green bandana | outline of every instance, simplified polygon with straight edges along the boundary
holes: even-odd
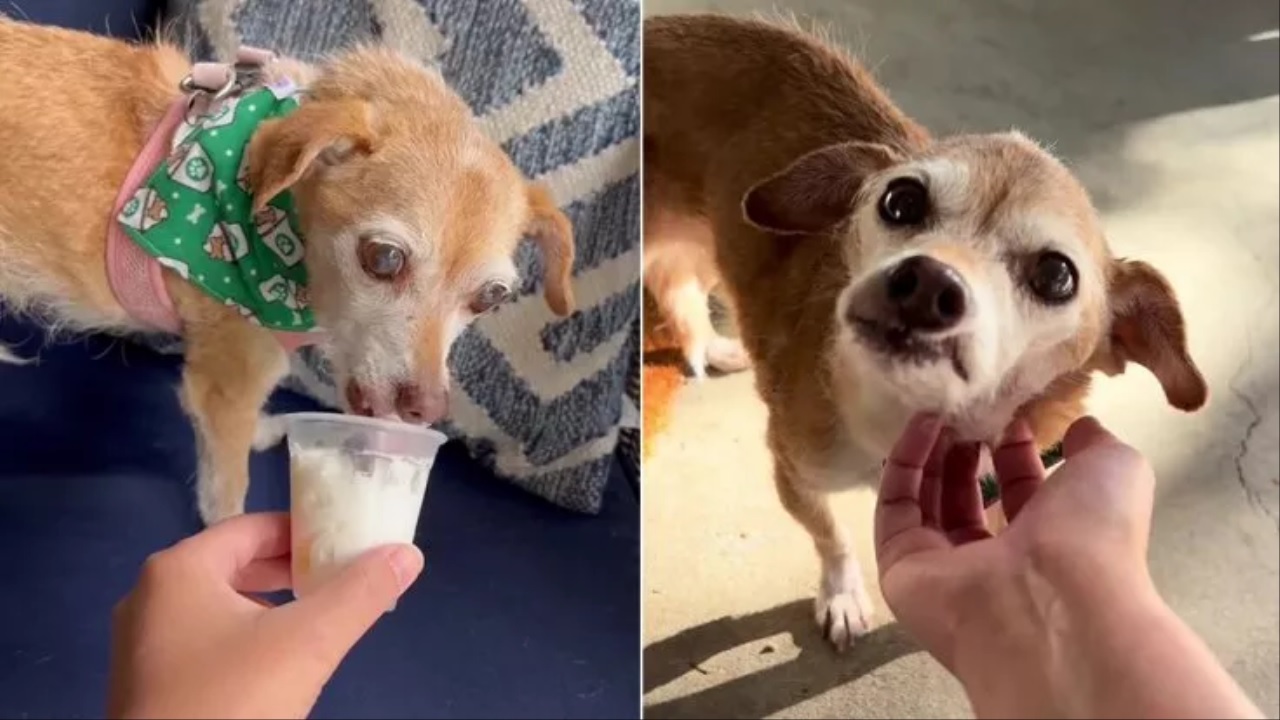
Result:
[[[281,193],[257,214],[252,213],[252,197],[246,181],[245,152],[252,134],[264,120],[285,116],[299,106],[292,86],[262,88],[224,100],[210,115],[186,120],[175,131],[171,154],[126,204],[118,219],[127,234],[160,263],[256,323],[275,330],[306,331],[315,328],[308,300],[306,271],[296,212],[290,192]]]

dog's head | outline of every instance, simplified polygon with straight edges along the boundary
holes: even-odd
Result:
[[[337,383],[351,412],[430,423],[446,414],[449,379],[447,360],[452,343],[470,321],[511,299],[520,282],[512,256],[521,237],[533,237],[543,254],[545,297],[552,311],[564,316],[573,309],[570,275],[574,253],[571,225],[545,190],[526,181],[497,144],[484,137],[466,106],[446,85],[439,74],[387,49],[358,49],[324,64],[307,87],[301,107],[286,117],[262,124],[248,147],[249,180],[258,207],[286,189],[293,191],[305,240],[311,302],[318,323],[326,330]]]
[[[1115,375],[1130,361],[1146,366],[1159,380],[1171,406],[1193,411],[1206,401],[1206,384],[1187,351],[1183,319],[1174,293],[1163,276],[1147,264],[1112,257],[1086,192],[1062,164],[1022,135],[1012,134],[960,137],[936,143],[910,155],[883,145],[848,143],[817,150],[750,189],[742,205],[748,222],[777,234],[831,234],[841,238],[851,277],[835,307],[837,371],[856,373],[860,383],[879,384],[913,410],[939,410],[975,434],[990,434],[993,409],[1021,407],[1066,373],[1097,369]]]

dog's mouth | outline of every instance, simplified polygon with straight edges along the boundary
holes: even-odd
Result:
[[[904,361],[919,365],[935,362],[948,362],[957,376],[967,383],[970,375],[960,355],[960,347],[957,337],[929,338],[906,327],[855,316],[852,319],[856,337],[870,349],[890,357],[896,361]]]

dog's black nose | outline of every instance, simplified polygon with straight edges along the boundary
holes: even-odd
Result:
[[[968,302],[968,288],[958,272],[948,265],[928,256],[916,255],[904,260],[888,272],[884,285],[888,307],[902,326],[910,330],[941,331],[954,327],[964,316]]]

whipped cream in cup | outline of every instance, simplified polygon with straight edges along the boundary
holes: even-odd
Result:
[[[290,460],[291,568],[294,595],[300,599],[356,557],[373,548],[388,544],[413,542],[431,467],[438,451],[448,438],[434,429],[391,421],[331,413],[298,413],[285,416]]]

